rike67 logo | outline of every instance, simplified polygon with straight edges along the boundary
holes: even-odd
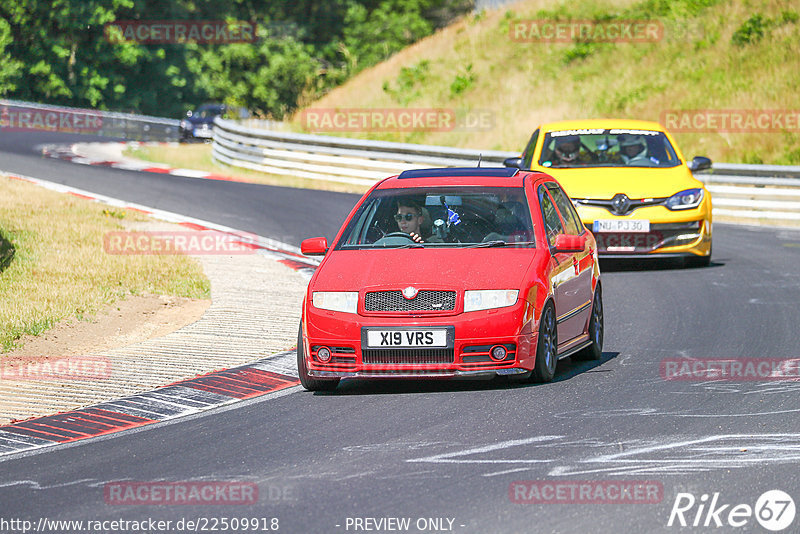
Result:
[[[712,494],[702,494],[698,500],[692,493],[678,493],[672,506],[667,526],[718,527],[729,527],[740,528],[752,523],[753,518],[765,529],[776,532],[784,530],[793,523],[796,512],[795,504],[791,496],[780,490],[771,490],[763,493],[756,501],[754,507],[747,504],[736,504],[724,503],[718,491]]]

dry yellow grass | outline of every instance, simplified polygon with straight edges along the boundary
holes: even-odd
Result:
[[[205,299],[210,298],[210,285],[198,262],[186,256],[111,255],[104,252],[103,239],[105,232],[123,230],[122,221],[146,221],[142,214],[109,207],[70,195],[53,192],[0,174],[0,352],[8,351],[23,334],[38,335],[66,317],[89,318],[106,304],[137,294],[160,294]]]
[[[665,111],[701,109],[800,110],[800,93],[797,89],[797,74],[800,70],[800,24],[793,16],[798,8],[795,3],[776,0],[724,0],[692,14],[680,1],[670,4],[671,15],[658,17],[667,30],[661,42],[598,44],[585,58],[565,61],[565,54],[576,49],[574,44],[517,43],[509,38],[509,21],[544,18],[543,9],[576,19],[641,12],[645,2],[572,0],[568,4],[529,0],[476,17],[468,17],[436,33],[361,74],[309,106],[313,108],[445,108],[470,111],[490,110],[494,117],[494,127],[480,131],[416,132],[341,134],[395,141],[514,151],[521,149],[537,124],[551,120],[610,117],[631,118],[660,121]],[[676,133],[677,140],[688,157],[701,153],[719,161],[790,164],[800,162],[800,130],[752,133]],[[386,84],[396,89],[402,68],[416,66],[428,61],[427,77],[415,85],[411,100],[401,104],[382,88]],[[755,13],[773,21],[762,39],[739,47],[730,41],[734,32]],[[451,82],[470,65],[475,79],[471,86],[458,95],[450,91]]]

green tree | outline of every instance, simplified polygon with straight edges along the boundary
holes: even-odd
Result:
[[[13,41],[13,37],[11,33],[11,28],[7,20],[0,18],[0,56],[5,58],[0,64],[0,96],[4,96],[11,92],[15,91],[17,87],[17,82],[20,78],[23,66],[22,62],[10,56],[6,49]]]
[[[358,61],[353,65],[355,72],[384,60],[433,31],[433,24],[424,18],[423,11],[430,4],[424,0],[383,0],[376,9],[370,10],[362,3],[350,0],[345,17],[342,41],[349,54]]]
[[[30,101],[169,116],[176,116],[205,100],[217,100],[249,108],[257,113],[279,118],[295,109],[305,95],[313,97],[340,83],[359,70],[381,61],[427,34],[470,7],[472,0],[273,0],[266,2],[257,0],[101,0],[4,0],[0,5],[0,52],[5,57],[0,66],[0,95]],[[219,45],[147,44],[114,41],[106,35],[105,25],[120,20],[166,20],[258,20],[262,39],[255,43]]]
[[[195,44],[189,46],[188,66],[194,77],[196,83],[211,99],[225,102],[230,105],[244,107],[259,115],[281,119],[296,108],[299,98],[309,85],[319,69],[319,62],[312,56],[311,47],[303,44],[290,37],[279,39],[265,39],[255,44],[236,44],[220,45],[210,48]]]

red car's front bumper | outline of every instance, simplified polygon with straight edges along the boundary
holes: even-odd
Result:
[[[304,352],[309,376],[320,378],[401,378],[470,377],[523,374],[534,367],[537,331],[531,320],[525,321],[526,302],[519,299],[515,305],[504,308],[447,315],[367,316],[321,310],[306,305],[304,316]],[[447,328],[450,332],[447,348],[368,348],[364,329],[377,328],[389,330],[407,328]],[[500,361],[491,358],[490,351],[499,344],[506,349],[506,358]],[[331,360],[323,364],[316,355],[322,346],[331,350]]]

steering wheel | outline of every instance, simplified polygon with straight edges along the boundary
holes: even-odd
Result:
[[[381,239],[392,237],[404,237],[411,241],[415,240],[408,234],[404,232],[398,231],[396,232],[392,232],[384,235]]]
[[[410,243],[417,243],[408,233],[397,231],[386,234],[379,239],[373,243],[374,245],[385,246],[389,245],[396,246],[404,246],[407,239]],[[405,238],[405,240],[397,240],[399,238]]]

